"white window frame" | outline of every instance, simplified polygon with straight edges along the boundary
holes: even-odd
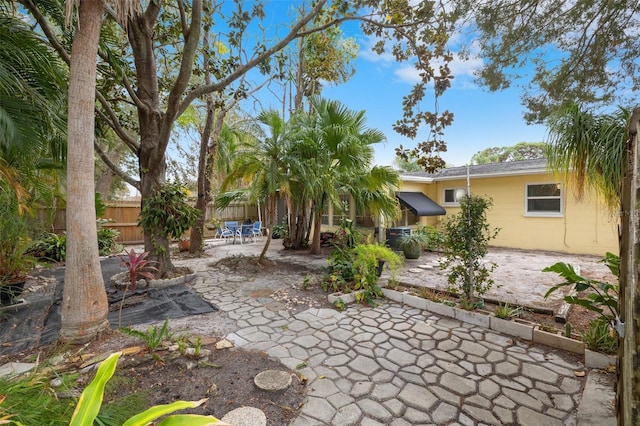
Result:
[[[564,217],[564,186],[559,182],[535,182],[533,183],[526,183],[524,187],[524,216],[529,217]],[[528,211],[529,201],[532,199],[559,199],[559,212],[545,211]],[[536,196],[532,197],[528,196],[528,188],[531,186],[539,186],[542,185],[556,185],[560,192],[559,195],[545,196]]]
[[[460,205],[459,201],[463,196],[467,195],[467,189],[464,187],[451,187],[449,188],[444,188],[442,194],[442,201],[441,205],[444,206],[459,207]],[[453,191],[454,198],[454,202],[446,202],[446,195],[447,191]]]

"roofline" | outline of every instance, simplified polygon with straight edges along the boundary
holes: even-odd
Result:
[[[434,183],[434,178],[429,176],[422,176],[404,175],[400,175],[400,179],[404,182],[404,181],[411,182]]]
[[[468,178],[485,178],[496,177],[513,176],[517,176],[535,174],[545,174],[554,173],[545,167],[542,168],[532,169],[502,172],[486,173],[480,174],[476,174],[470,173]],[[466,179],[467,175],[466,173],[454,176],[438,177],[437,176],[431,181],[442,181],[453,180]]]

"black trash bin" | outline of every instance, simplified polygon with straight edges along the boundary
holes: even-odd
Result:
[[[411,227],[394,227],[392,228],[386,228],[386,240],[387,244],[392,250],[397,251],[402,250],[398,246],[398,240],[402,235],[406,235],[411,234]]]

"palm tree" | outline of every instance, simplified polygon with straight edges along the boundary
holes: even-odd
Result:
[[[27,193],[33,196],[32,200],[44,199],[50,201],[59,187],[56,183],[59,178],[57,171],[64,168],[65,142],[66,95],[65,90],[67,74],[57,59],[30,27],[15,15],[10,5],[2,5],[0,9],[0,39],[4,40],[0,48],[0,133],[0,183],[12,188],[22,205],[26,207]]]
[[[277,199],[279,195],[284,195],[289,193],[287,173],[290,167],[288,150],[287,127],[285,122],[274,109],[260,113],[256,120],[269,131],[263,133],[261,137],[245,137],[244,143],[238,145],[235,159],[232,163],[228,174],[222,184],[221,191],[227,191],[217,195],[215,203],[216,207],[223,208],[227,206],[234,200],[242,198],[256,202],[260,201],[264,203],[265,213],[264,219],[268,234],[264,247],[257,262],[262,262],[266,255],[271,239],[271,230],[275,219]],[[242,188],[229,191],[230,186],[240,184]]]
[[[96,67],[99,39],[105,5],[103,0],[67,0],[67,21],[73,14],[74,8],[77,4],[77,23],[72,45],[69,84],[67,179],[67,240],[65,278],[61,311],[61,340],[76,343],[89,341],[108,328],[108,304],[99,259],[96,235],[97,231],[94,201],[94,150]],[[120,20],[126,23],[126,19],[139,4],[139,0],[120,0],[114,2]]]
[[[610,209],[614,210],[620,208],[620,201],[624,168],[626,164],[626,150],[627,126],[630,116],[630,111],[621,108],[613,114],[595,115],[578,104],[571,103],[550,117],[548,144],[546,151],[549,167],[556,172],[564,174],[574,188],[577,198],[581,198],[584,194],[585,187],[594,188],[603,198]]]
[[[311,167],[307,164],[303,163],[306,170],[312,170],[311,175],[307,174],[309,183],[305,185],[308,200],[313,200],[313,219],[314,229],[311,252],[317,255],[320,251],[320,235],[322,211],[326,204],[330,203],[336,208],[341,208],[340,194],[346,193],[352,195],[356,201],[356,206],[361,209],[366,207],[373,213],[381,213],[392,218],[397,213],[395,200],[390,194],[391,188],[398,185],[399,179],[397,172],[388,167],[370,167],[373,160],[373,144],[385,141],[384,133],[375,129],[366,128],[364,111],[355,112],[350,110],[339,102],[316,97],[312,99],[312,111],[302,122],[301,140],[309,147],[314,147],[315,164]],[[303,174],[303,170],[298,171]]]

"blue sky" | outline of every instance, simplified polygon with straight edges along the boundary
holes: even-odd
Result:
[[[454,123],[445,130],[444,138],[449,150],[441,155],[448,165],[459,166],[469,163],[473,154],[486,148],[500,146],[510,146],[520,142],[540,142],[545,140],[546,128],[541,125],[527,125],[523,118],[524,109],[520,101],[520,91],[517,86],[505,91],[492,93],[473,82],[473,72],[481,63],[479,59],[462,62],[456,58],[450,66],[455,77],[451,86],[438,101],[440,110],[449,109],[454,115]],[[414,148],[419,141],[426,139],[427,131],[412,140],[399,135],[392,128],[393,123],[402,116],[402,97],[410,91],[416,80],[416,71],[409,62],[398,63],[389,55],[377,55],[369,50],[374,42],[362,34],[357,23],[353,22],[341,27],[345,37],[353,37],[360,47],[356,65],[356,74],[347,82],[337,86],[326,86],[322,93],[323,97],[340,101],[353,110],[365,110],[369,127],[377,128],[386,134],[387,142],[376,146],[376,164],[391,165],[395,157],[395,148],[401,144],[406,148]],[[265,25],[275,25],[281,34],[288,30],[289,21],[295,18],[291,8],[300,4],[295,0],[272,0],[266,8],[267,14]],[[274,108],[281,111],[282,105],[277,101],[269,101],[270,95],[263,91],[259,96],[262,108]],[[434,103],[430,100],[424,100],[423,110],[432,110]],[[248,111],[252,114],[259,111]]]
[[[439,109],[454,112],[454,123],[445,130],[444,138],[449,150],[441,155],[449,165],[460,166],[469,163],[473,154],[488,147],[513,145],[519,142],[544,142],[546,127],[539,125],[527,125],[523,118],[524,109],[520,102],[520,91],[517,87],[504,91],[492,93],[474,83],[472,73],[478,64],[473,62],[463,63],[456,60],[452,67],[455,78],[450,89],[446,91],[439,101]],[[327,87],[323,92],[324,97],[339,100],[352,109],[365,110],[369,126],[377,128],[385,133],[388,143],[376,147],[376,164],[391,165],[395,155],[394,149],[401,144],[406,148],[414,148],[417,142],[399,135],[392,129],[392,125],[402,114],[402,97],[410,91],[415,77],[415,70],[406,63],[400,64],[388,58],[381,58],[367,51],[365,46],[366,40],[358,39],[360,50],[356,66],[356,73],[347,83],[333,87]],[[434,108],[432,101],[424,101],[424,109]]]

